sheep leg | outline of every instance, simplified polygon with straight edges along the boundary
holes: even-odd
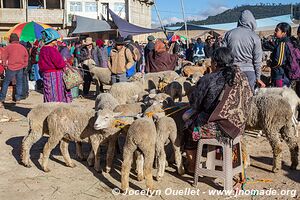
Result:
[[[293,125],[295,132],[296,137],[300,136],[298,134],[298,125],[299,123],[294,115],[293,114],[292,119]]]
[[[177,145],[173,144],[174,153],[175,157],[175,162],[177,167],[177,171],[179,175],[183,175],[185,172],[185,171],[182,161],[182,157],[180,149],[180,146],[175,146]]]
[[[177,132],[175,132],[170,135],[170,141],[171,141],[174,152],[175,162],[177,169],[178,174],[181,175],[185,174],[185,171],[182,160],[182,156],[180,148],[181,142],[181,137],[179,136],[177,136]]]
[[[24,138],[22,142],[21,153],[21,163],[26,167],[30,168],[31,166],[29,159],[30,157],[30,150],[33,144],[37,142],[42,136],[42,131],[39,131],[33,132],[32,129],[30,129],[28,135],[25,137]]]
[[[121,172],[121,189],[124,193],[129,187],[129,175],[132,162],[133,154],[134,152],[137,148],[133,143],[129,144],[126,142],[124,146],[123,155],[123,160]]]
[[[95,165],[94,166],[95,171],[99,172],[100,170],[100,141],[96,135],[91,135],[89,139],[90,139],[90,144],[91,142],[92,149],[88,158],[88,165],[91,166]]]
[[[136,168],[137,176],[137,180],[140,181],[144,180],[144,168],[143,170],[144,162],[144,157],[142,153],[138,150],[136,152],[135,150],[136,160]]]
[[[99,95],[101,90],[100,88],[100,84],[102,84],[98,82],[101,82],[97,79],[95,79],[96,87],[96,95]]]
[[[113,161],[115,153],[115,146],[118,139],[118,137],[117,136],[113,136],[109,138],[108,149],[107,149],[106,166],[106,173],[109,173],[111,170],[113,163]]]
[[[291,157],[291,167],[289,167],[293,170],[296,170],[298,163],[299,146],[298,145],[297,140],[293,131],[292,131],[293,129],[290,124],[289,124],[285,126],[281,131],[282,138],[284,139],[288,146],[290,151]]]
[[[45,145],[43,150],[42,159],[42,165],[41,163],[42,169],[46,172],[50,172],[50,169],[48,167],[49,156],[53,148],[55,148],[55,147],[59,142],[62,138],[50,137],[52,136],[50,136],[47,143]]]
[[[273,166],[272,170],[274,173],[281,169],[281,157],[282,153],[281,142],[279,137],[279,133],[276,131],[268,131],[267,129],[266,133],[266,137],[267,137],[270,144],[272,148],[273,154]]]
[[[152,170],[153,162],[155,154],[155,147],[151,148],[151,146],[149,150],[143,149],[142,151],[144,155],[145,162],[144,163],[144,171],[146,182],[146,187],[150,190],[154,190],[153,181]]]
[[[158,142],[157,140],[156,148],[156,152],[158,163],[158,167],[156,179],[158,181],[160,181],[164,174],[166,162],[166,154],[164,149],[164,145],[163,141],[159,140]]]
[[[68,149],[69,143],[70,142],[64,139],[60,141],[60,149],[64,159],[67,166],[73,168],[77,166],[72,162],[72,161],[70,157]]]
[[[82,161],[86,160],[85,159],[82,152],[82,142],[75,142],[76,146],[76,154],[77,158],[81,160]]]

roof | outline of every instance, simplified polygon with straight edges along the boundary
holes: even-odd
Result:
[[[290,24],[293,27],[295,27],[299,25],[294,23],[293,22],[291,19],[291,15],[280,15],[282,16],[277,16],[268,18],[258,19],[256,20],[257,26],[257,27],[256,31],[260,31],[269,30],[275,29],[276,25],[281,22],[285,22]],[[188,30],[211,30],[209,29],[218,30],[226,30],[224,31],[230,30],[237,27],[237,22],[232,23],[215,24],[209,25],[200,25],[188,24]],[[171,31],[185,30],[184,24],[183,26],[171,27],[165,27],[166,30]]]
[[[104,20],[100,20],[84,17],[76,15],[75,18],[76,23],[76,27],[72,34],[86,33],[93,32],[104,32],[113,30],[109,24],[105,21]]]
[[[126,37],[129,35],[136,35],[149,33],[160,32],[163,30],[159,29],[151,29],[142,27],[132,24],[125,20],[120,17],[111,10],[109,8],[109,12],[115,24],[118,28],[118,30],[120,34],[122,37]]]
[[[280,15],[282,16],[268,17],[270,18],[256,19],[257,27],[256,31],[260,31],[269,30],[275,29],[275,28],[278,23],[285,22],[289,24],[293,27],[298,26],[298,25],[293,23],[290,15]],[[222,30],[230,30],[237,27],[237,22],[232,23],[215,24],[211,25],[202,25],[205,27],[213,29]]]

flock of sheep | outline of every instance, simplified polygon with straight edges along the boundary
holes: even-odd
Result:
[[[121,174],[121,190],[126,191],[129,187],[129,173],[134,159],[136,165],[137,179],[140,181],[145,179],[147,188],[154,189],[153,184],[152,168],[155,160],[157,168],[156,180],[160,180],[163,176],[166,163],[165,145],[171,142],[174,152],[174,158],[177,171],[180,175],[185,173],[182,160],[182,146],[184,122],[182,118],[183,113],[189,108],[187,103],[180,102],[184,95],[189,96],[193,90],[194,85],[203,74],[203,68],[202,72],[197,69],[187,77],[179,76],[175,71],[169,71],[144,74],[138,73],[132,77],[130,82],[114,83],[108,92],[99,94],[96,99],[94,109],[62,103],[47,103],[41,104],[32,109],[28,115],[29,127],[28,135],[22,140],[21,161],[26,167],[30,167],[29,154],[31,146],[44,135],[48,135],[49,139],[44,147],[41,159],[41,165],[44,172],[49,172],[48,163],[50,152],[60,142],[60,149],[67,166],[75,167],[68,151],[68,145],[70,141],[76,142],[76,153],[79,158],[84,159],[81,147],[81,142],[87,142],[91,144],[92,148],[87,160],[89,166],[94,166],[95,171],[100,171],[100,145],[107,144],[108,148],[106,158],[105,172],[110,172],[112,168],[116,143],[121,134],[127,138],[123,148],[123,160]],[[297,122],[294,117],[300,101],[294,91],[288,88],[280,88],[276,89],[261,89],[251,102],[247,125],[247,129],[262,130],[269,141],[273,151],[273,171],[275,172],[281,168],[281,138],[285,140],[290,150],[292,163],[291,168],[296,169],[298,162],[298,146],[296,138]],[[98,89],[102,91],[101,84],[110,84],[104,72],[98,76],[94,72],[94,78],[98,80]],[[175,102],[178,98],[179,102]]]

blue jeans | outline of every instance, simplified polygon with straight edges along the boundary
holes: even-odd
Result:
[[[8,69],[7,68],[6,72],[2,87],[0,95],[0,102],[2,102],[5,100],[8,88],[8,87],[10,83],[13,79],[15,76],[16,78],[16,91],[15,100],[17,101],[21,100],[23,91],[22,92],[23,80],[23,69],[18,70],[16,71],[12,71]]]
[[[112,74],[111,77],[112,85],[114,83],[121,82],[125,82],[129,79],[126,77],[126,73],[122,73],[124,74]]]

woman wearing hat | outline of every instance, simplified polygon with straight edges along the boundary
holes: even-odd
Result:
[[[39,59],[38,63],[41,74],[42,73],[44,88],[44,102],[64,102],[68,103],[72,101],[71,92],[66,90],[65,85],[63,81],[63,69],[66,65],[63,58],[59,52],[57,46],[57,39],[61,37],[55,30],[51,29],[46,29],[42,31],[44,38],[44,46],[40,49]]]

